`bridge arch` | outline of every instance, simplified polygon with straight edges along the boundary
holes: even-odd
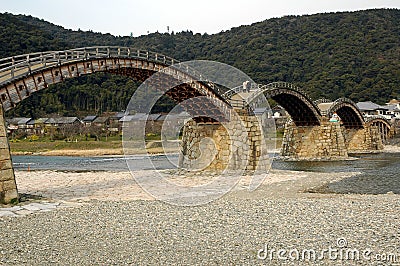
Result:
[[[340,98],[330,104],[325,112],[328,118],[332,116],[335,112],[340,117],[344,127],[347,129],[352,129],[350,128],[359,129],[364,128],[364,119],[361,112],[355,103],[351,100],[347,98]],[[328,103],[322,103],[321,106]]]
[[[366,125],[377,127],[380,134],[383,142],[387,141],[389,138],[393,137],[394,133],[394,128],[390,122],[390,121],[385,118],[386,117],[378,116],[371,116],[373,117],[368,117],[364,120],[366,120]]]
[[[166,79],[182,80],[186,82],[169,90],[166,94],[174,100],[178,102],[194,97],[201,96],[205,96],[220,100],[226,103],[226,100],[217,93],[217,88],[210,83],[205,81],[197,81],[202,79],[201,75],[181,64],[176,60],[161,54],[140,50],[135,50],[129,47],[111,47],[99,46],[95,47],[78,48],[70,50],[51,52],[34,53],[16,56],[0,59],[0,101],[5,111],[13,108],[16,104],[30,96],[31,94],[46,88],[50,85],[61,82],[66,79],[99,72],[104,72],[127,76],[135,79],[139,81],[143,81],[156,72],[162,72]],[[201,106],[196,106],[195,108],[201,108]]]
[[[313,126],[320,125],[321,121],[321,114],[319,109],[315,103],[311,99],[303,90],[296,86],[290,83],[284,82],[275,82],[265,85],[258,85],[258,87],[247,100],[250,106],[254,106],[259,103],[257,102],[261,95],[265,95],[266,98],[270,98],[276,101],[280,105],[288,112],[296,126]]]

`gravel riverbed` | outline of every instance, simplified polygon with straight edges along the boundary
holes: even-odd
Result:
[[[394,265],[390,262],[379,264],[383,254],[392,254],[400,257],[400,196],[395,194],[379,195],[351,195],[304,193],[304,191],[312,191],[325,183],[343,177],[343,173],[326,174],[301,172],[301,178],[289,178],[279,181],[266,183],[254,192],[237,189],[222,198],[211,203],[195,207],[186,207],[170,205],[156,200],[137,200],[89,199],[71,208],[60,208],[47,212],[40,212],[18,217],[0,217],[0,264],[11,265],[218,265]],[[344,255],[340,258],[340,250],[344,254],[350,249],[359,251],[360,259],[347,260]],[[301,251],[313,249],[316,253],[316,258],[304,256],[302,261]],[[320,252],[328,249],[337,250],[336,255]],[[283,176],[291,176],[293,172],[278,172]],[[279,249],[286,251],[279,259],[277,253]],[[296,257],[296,249],[301,254]]]

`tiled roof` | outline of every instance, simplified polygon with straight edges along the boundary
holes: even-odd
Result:
[[[119,121],[119,122],[123,122],[138,121],[143,119],[146,115],[145,113],[138,113],[134,115],[129,115],[122,117]]]
[[[7,124],[20,125],[27,124],[28,122],[32,120],[32,118],[18,117],[20,118],[14,118],[5,120],[9,123]]]
[[[109,117],[98,117],[92,122],[95,123],[104,123],[108,121],[109,119]]]
[[[109,118],[113,119],[118,119],[118,120],[125,116],[125,112],[119,112],[114,115]]]
[[[41,124],[45,123],[48,119],[49,118],[39,118],[37,119],[32,119],[26,124],[29,125],[34,125]]]
[[[397,105],[387,105],[386,107],[388,111],[396,112],[400,112],[400,110]]]
[[[387,110],[387,107],[379,105],[370,101],[366,101],[368,102],[359,102],[356,104],[358,108],[362,111],[372,111],[380,109]]]
[[[77,121],[81,121],[76,117],[60,117],[56,118],[50,118],[44,123],[47,124],[71,124]]]
[[[95,115],[89,115],[91,116],[86,116],[85,119],[84,117],[82,121],[85,122],[92,122],[98,117]]]
[[[35,119],[35,124],[45,123],[49,118],[37,118],[39,119]]]

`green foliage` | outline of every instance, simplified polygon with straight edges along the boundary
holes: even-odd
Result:
[[[190,31],[170,34],[166,33],[155,33],[135,38],[129,36],[121,37],[91,32],[66,30],[59,26],[28,16],[5,14],[0,14],[0,58],[24,53],[99,45],[129,46],[159,52],[183,61],[197,59],[214,60],[232,65],[242,70],[259,83],[267,83],[275,81],[291,82],[303,88],[315,99],[322,97],[333,99],[340,97],[348,97],[355,101],[372,100],[382,104],[392,98],[400,98],[400,10],[396,9],[376,9],[356,12],[329,13],[303,16],[289,16],[267,20],[247,26],[243,26],[213,35],[194,34]],[[43,93],[31,97],[12,112],[16,115],[28,115],[36,117],[51,113],[70,115],[82,113],[100,113],[106,111],[118,111],[125,108],[138,83],[126,78],[97,74],[68,81],[51,87]],[[171,101],[163,99],[157,107],[157,111],[165,111],[171,108]]]
[[[39,136],[35,135],[31,135],[30,137],[29,135],[29,141],[38,141],[39,140]]]
[[[9,203],[11,205],[17,205],[19,203],[19,199],[17,198],[12,198]]]

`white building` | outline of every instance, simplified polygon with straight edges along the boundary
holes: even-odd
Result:
[[[377,115],[382,116],[388,119],[391,119],[393,115],[389,114],[388,115],[389,108],[386,106],[382,106],[377,104],[370,101],[366,101],[368,102],[359,102],[356,104],[357,106],[360,110],[362,114],[366,117],[377,116]]]

